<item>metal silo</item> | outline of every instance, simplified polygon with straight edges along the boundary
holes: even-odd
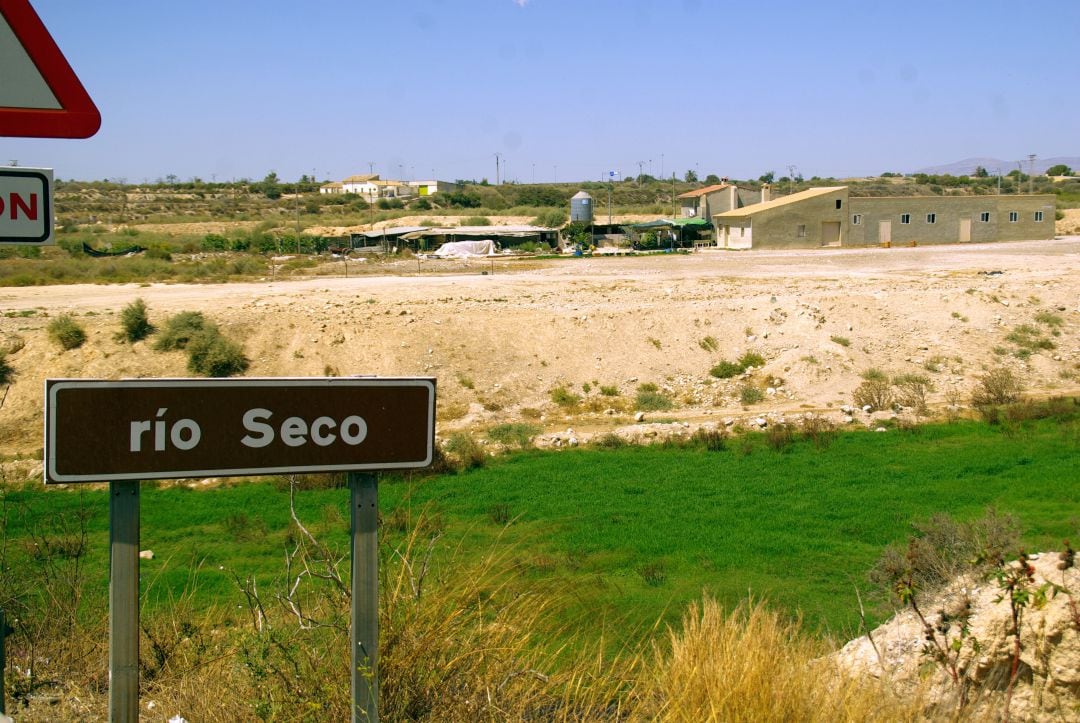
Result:
[[[591,223],[593,220],[593,199],[586,191],[580,191],[571,198],[570,219],[571,222]]]

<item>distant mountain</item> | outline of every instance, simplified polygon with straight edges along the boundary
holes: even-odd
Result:
[[[1026,158],[1022,159],[1006,160],[987,157],[976,157],[961,160],[953,163],[919,169],[915,172],[931,175],[972,175],[978,166],[985,168],[993,175],[999,170],[1003,174],[1016,169],[1018,161],[1022,163],[1023,172],[1029,172],[1029,164]],[[1048,168],[1062,163],[1075,171],[1080,171],[1080,157],[1053,157],[1051,158],[1036,158],[1034,164],[1034,173],[1044,173]]]

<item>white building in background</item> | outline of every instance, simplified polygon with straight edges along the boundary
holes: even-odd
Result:
[[[451,182],[435,180],[422,180],[420,181],[410,181],[409,185],[416,190],[416,195],[423,196],[429,196],[441,192],[451,192],[459,190],[459,185]]]
[[[366,175],[354,175],[337,182],[327,183],[320,187],[320,194],[357,194],[369,202],[380,199],[403,198],[418,196],[431,196],[437,193],[458,190],[458,184],[444,181],[433,180],[405,181],[381,179],[378,173]]]

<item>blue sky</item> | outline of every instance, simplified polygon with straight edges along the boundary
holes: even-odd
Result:
[[[1080,48],[1080,4],[1074,0],[1009,2],[996,0],[760,2],[733,3],[714,0],[413,0],[314,3],[287,1],[31,0],[102,112],[102,129],[91,140],[0,139],[0,160],[54,168],[58,178],[152,180],[173,174],[181,178],[260,178],[273,169],[285,180],[313,173],[322,180],[374,170],[386,177],[495,178],[495,153],[505,159],[507,176],[520,182],[601,178],[608,171],[665,173],[690,169],[743,179],[795,165],[803,176],[848,176],[918,168],[972,156],[1080,155],[1080,95],[1075,92],[1076,51]]]

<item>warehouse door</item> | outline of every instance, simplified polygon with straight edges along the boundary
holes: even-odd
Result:
[[[891,221],[887,220],[879,221],[879,241],[882,245],[891,243]]]
[[[841,243],[840,222],[822,222],[821,246],[840,246]]]
[[[959,242],[971,242],[971,227],[972,221],[970,217],[966,218],[961,218],[959,228]]]

